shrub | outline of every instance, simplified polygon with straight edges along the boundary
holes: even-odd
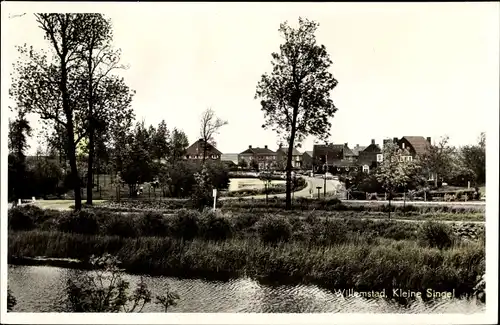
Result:
[[[174,217],[171,224],[172,230],[172,234],[176,237],[182,238],[187,240],[191,240],[198,235],[199,225],[198,227],[199,219],[199,212],[193,210],[181,209],[177,213]]]
[[[142,236],[167,236],[169,228],[167,221],[163,214],[156,212],[146,212],[140,220],[140,231]]]
[[[93,235],[98,233],[99,226],[97,220],[95,213],[91,211],[82,210],[76,212],[64,213],[60,218],[57,226],[59,230],[64,232],[86,234]]]
[[[103,225],[104,231],[107,235],[114,236],[125,237],[134,237],[138,236],[138,232],[137,225],[134,221],[136,220],[131,216],[127,216],[112,214],[107,218]]]
[[[235,230],[239,231],[245,229],[247,229],[253,226],[258,222],[259,218],[255,213],[249,212],[251,213],[243,213],[238,215],[234,217],[233,222],[233,226]]]
[[[451,227],[446,224],[432,221],[428,221],[423,224],[420,232],[421,238],[425,243],[431,247],[436,247],[440,249],[447,248],[451,247],[453,243],[453,235]]]
[[[29,209],[26,207],[14,207],[8,211],[8,225],[9,229],[16,230],[31,230],[36,226],[34,221],[35,217],[33,214],[34,209]],[[41,214],[44,212],[39,209]]]
[[[200,233],[203,238],[210,240],[224,240],[231,237],[233,232],[232,226],[229,220],[226,218],[211,210],[205,209],[200,219]]]
[[[284,218],[280,217],[272,216],[266,216],[258,222],[258,229],[261,240],[267,243],[285,242],[289,240],[292,235],[292,227],[289,221]]]
[[[346,223],[342,220],[324,219],[314,225],[313,235],[312,239],[316,244],[323,245],[332,245],[337,244],[344,243],[348,240],[349,236],[349,232]]]
[[[12,293],[9,287],[7,290],[7,309],[8,311],[12,311],[16,304],[17,304],[17,300],[16,299]]]

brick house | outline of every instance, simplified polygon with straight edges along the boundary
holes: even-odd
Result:
[[[401,139],[395,138],[392,139],[393,143],[397,144],[399,148],[408,150],[410,155],[402,158],[408,160],[412,160],[418,157],[423,157],[431,145],[431,137],[424,138],[423,136],[403,136]],[[427,171],[428,180],[434,180],[435,174]],[[385,141],[391,141],[390,139]]]
[[[212,145],[209,143],[205,143],[204,139],[200,139],[194,143],[186,149],[185,159],[190,161],[201,162],[203,159],[204,145],[206,149],[205,154],[205,159],[211,161],[220,161],[222,153]]]
[[[359,144],[355,144],[357,145],[351,149],[355,158],[355,160],[357,160],[359,156],[359,153],[367,148],[367,146],[359,146]]]
[[[414,160],[417,156],[422,157],[427,151],[431,144],[431,137],[424,138],[423,136],[404,136],[400,139],[396,141],[396,142],[401,149],[407,149],[411,155]]]
[[[309,170],[312,169],[313,165],[313,151],[305,151],[302,155],[302,168],[305,169]]]
[[[373,138],[370,145],[366,147],[361,151],[358,152],[357,164],[361,169],[363,171],[369,173],[371,169],[375,168],[383,160],[382,151],[378,144],[376,144]]]
[[[313,168],[314,172],[322,172],[326,170],[331,173],[336,174],[344,172],[348,172],[352,169],[356,169],[356,160],[355,155],[351,149],[349,148],[347,143],[343,144],[337,144],[315,145],[313,147]]]
[[[287,168],[286,167],[286,163],[288,152],[288,147],[284,147],[283,148],[281,144],[276,152],[277,158],[278,168],[283,169]],[[302,154],[295,148],[293,148],[292,153],[292,168],[297,169],[301,168],[302,166]]]
[[[258,147],[254,148],[250,145],[249,145],[248,149],[242,152],[238,156],[238,162],[243,160],[251,167],[252,161],[256,162],[259,170],[268,170],[277,168],[277,153],[269,149],[266,144],[263,149]]]

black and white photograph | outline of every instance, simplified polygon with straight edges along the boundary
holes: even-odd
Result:
[[[1,188],[1,324],[96,323],[282,324],[387,323],[480,324],[498,322],[498,165],[500,6],[498,2],[393,3],[303,2],[39,2],[2,1]]]

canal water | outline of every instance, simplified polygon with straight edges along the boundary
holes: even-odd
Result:
[[[242,278],[224,282],[192,279],[182,279],[167,277],[143,277],[153,295],[164,294],[167,286],[178,293],[180,297],[177,305],[169,308],[169,312],[186,312],[209,313],[213,312],[236,313],[244,312],[267,313],[438,313],[485,313],[485,305],[472,300],[448,299],[439,299],[427,304],[418,300],[406,306],[401,305],[382,298],[342,297],[338,294],[312,285],[300,285],[266,286],[247,278]],[[8,265],[8,285],[18,302],[13,311],[18,312],[64,312],[66,295],[65,288],[67,279],[86,271],[46,266],[28,266]],[[161,306],[149,303],[142,312],[163,312]],[[124,279],[130,282],[132,289],[140,278],[140,276],[125,274]]]

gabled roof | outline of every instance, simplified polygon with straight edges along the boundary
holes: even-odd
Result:
[[[191,155],[196,155],[203,154],[203,147],[204,141],[201,139],[194,143],[186,149],[186,154]],[[212,145],[208,142],[206,145],[206,150],[207,154],[214,154],[221,155],[222,153]]]
[[[378,144],[370,144],[369,146],[365,147],[365,149],[359,152],[381,153],[382,151]]]
[[[288,153],[288,147],[282,147],[278,149],[277,152],[280,151],[286,154]],[[297,155],[301,155],[301,153],[295,148],[293,148],[292,153],[292,155],[297,156]]]
[[[339,160],[343,158],[343,151],[344,145],[337,145],[331,144],[329,145],[314,145],[313,148],[313,158],[316,159],[322,159],[323,156],[326,156],[327,160],[327,163],[331,163],[335,160]]]
[[[352,151],[354,155],[355,156],[359,156],[359,152],[360,152],[366,149],[367,148],[366,146],[362,146],[356,145],[352,150]]]
[[[344,154],[344,156],[355,156],[354,152],[346,145],[345,144],[343,148]]]
[[[415,151],[417,155],[423,155],[428,149],[430,145],[428,141],[422,136],[403,136],[402,139],[406,139],[408,141]]]
[[[277,154],[273,151],[267,148],[260,148],[256,147],[258,148],[249,148],[241,153],[239,154],[247,154],[264,155],[275,155]]]

